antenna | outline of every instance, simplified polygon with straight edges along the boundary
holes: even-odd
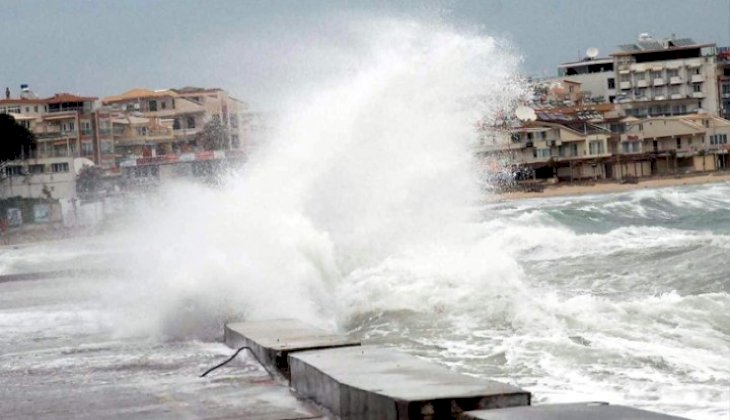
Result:
[[[586,56],[591,59],[595,59],[598,55],[599,54],[599,50],[598,49],[594,47],[591,47],[586,50]]]
[[[517,118],[523,121],[535,121],[537,118],[536,114],[533,108],[526,106],[520,106],[515,109],[515,114]]]

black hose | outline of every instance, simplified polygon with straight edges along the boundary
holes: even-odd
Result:
[[[254,352],[253,349],[248,346],[244,346],[239,348],[238,348],[236,352],[226,360],[211,368],[204,372],[200,377],[204,377],[213,371],[225,365],[233,360],[239,353],[245,349],[247,349],[255,359],[264,369],[273,380],[274,376],[270,370],[265,366]]]

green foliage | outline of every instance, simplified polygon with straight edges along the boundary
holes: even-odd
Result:
[[[36,141],[34,134],[29,130],[16,122],[12,116],[8,114],[0,114],[0,162],[11,160],[25,156],[30,156],[31,151],[35,149]]]
[[[230,145],[228,128],[222,124],[219,118],[214,118],[206,124],[201,132],[196,135],[195,140],[197,145],[208,151],[228,149],[229,143]]]
[[[81,168],[77,177],[77,185],[76,183],[77,192],[82,195],[94,195],[101,190],[103,183],[103,169],[94,165],[86,165]]]

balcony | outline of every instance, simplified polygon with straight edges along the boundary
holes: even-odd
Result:
[[[705,81],[704,76],[705,75],[699,74],[695,74],[691,76],[691,83],[701,83]]]
[[[693,98],[704,98],[704,96],[705,96],[703,92],[692,92],[690,96]]]
[[[673,85],[680,84],[684,83],[683,82],[682,78],[678,76],[672,76],[671,78],[670,76],[670,81],[669,83]]]
[[[656,95],[652,98],[657,101],[661,101],[666,100],[666,96],[664,95]]]
[[[656,86],[663,86],[666,84],[666,80],[663,78],[655,78],[653,81],[653,85]]]
[[[680,93],[674,93],[670,95],[670,99],[677,100],[675,99],[680,99],[684,98],[684,95]]]
[[[640,88],[643,88],[648,86],[648,82],[647,81],[642,79],[643,80],[637,80],[636,82],[636,86]]]

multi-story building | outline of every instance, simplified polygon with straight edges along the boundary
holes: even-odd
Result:
[[[718,90],[720,115],[726,119],[730,119],[730,47],[719,47],[717,50],[717,70]]]
[[[240,114],[246,110],[246,104],[229,96],[224,90],[186,87],[181,89],[171,89],[154,91],[145,89],[134,89],[120,95],[104,98],[103,102],[105,111],[124,114],[127,119],[136,119],[135,122],[130,121],[138,135],[136,139],[126,136],[126,141],[118,143],[123,147],[125,152],[144,156],[143,151],[148,150],[153,156],[194,152],[196,136],[201,133],[208,122],[218,120],[228,132],[230,144],[226,148],[240,148]],[[139,118],[144,118],[148,122],[142,122]]]
[[[642,34],[636,43],[619,46],[620,51],[613,53],[617,87],[616,102],[627,114],[640,118],[655,116],[691,114],[704,111],[716,116],[719,112],[716,78],[716,44],[699,44],[688,38],[655,40],[646,34]]]
[[[616,88],[613,58],[604,58],[586,57],[584,60],[562,64],[558,66],[558,78],[555,80],[561,80],[580,83],[584,99],[589,102],[601,103],[604,102],[614,102],[616,95]]]

